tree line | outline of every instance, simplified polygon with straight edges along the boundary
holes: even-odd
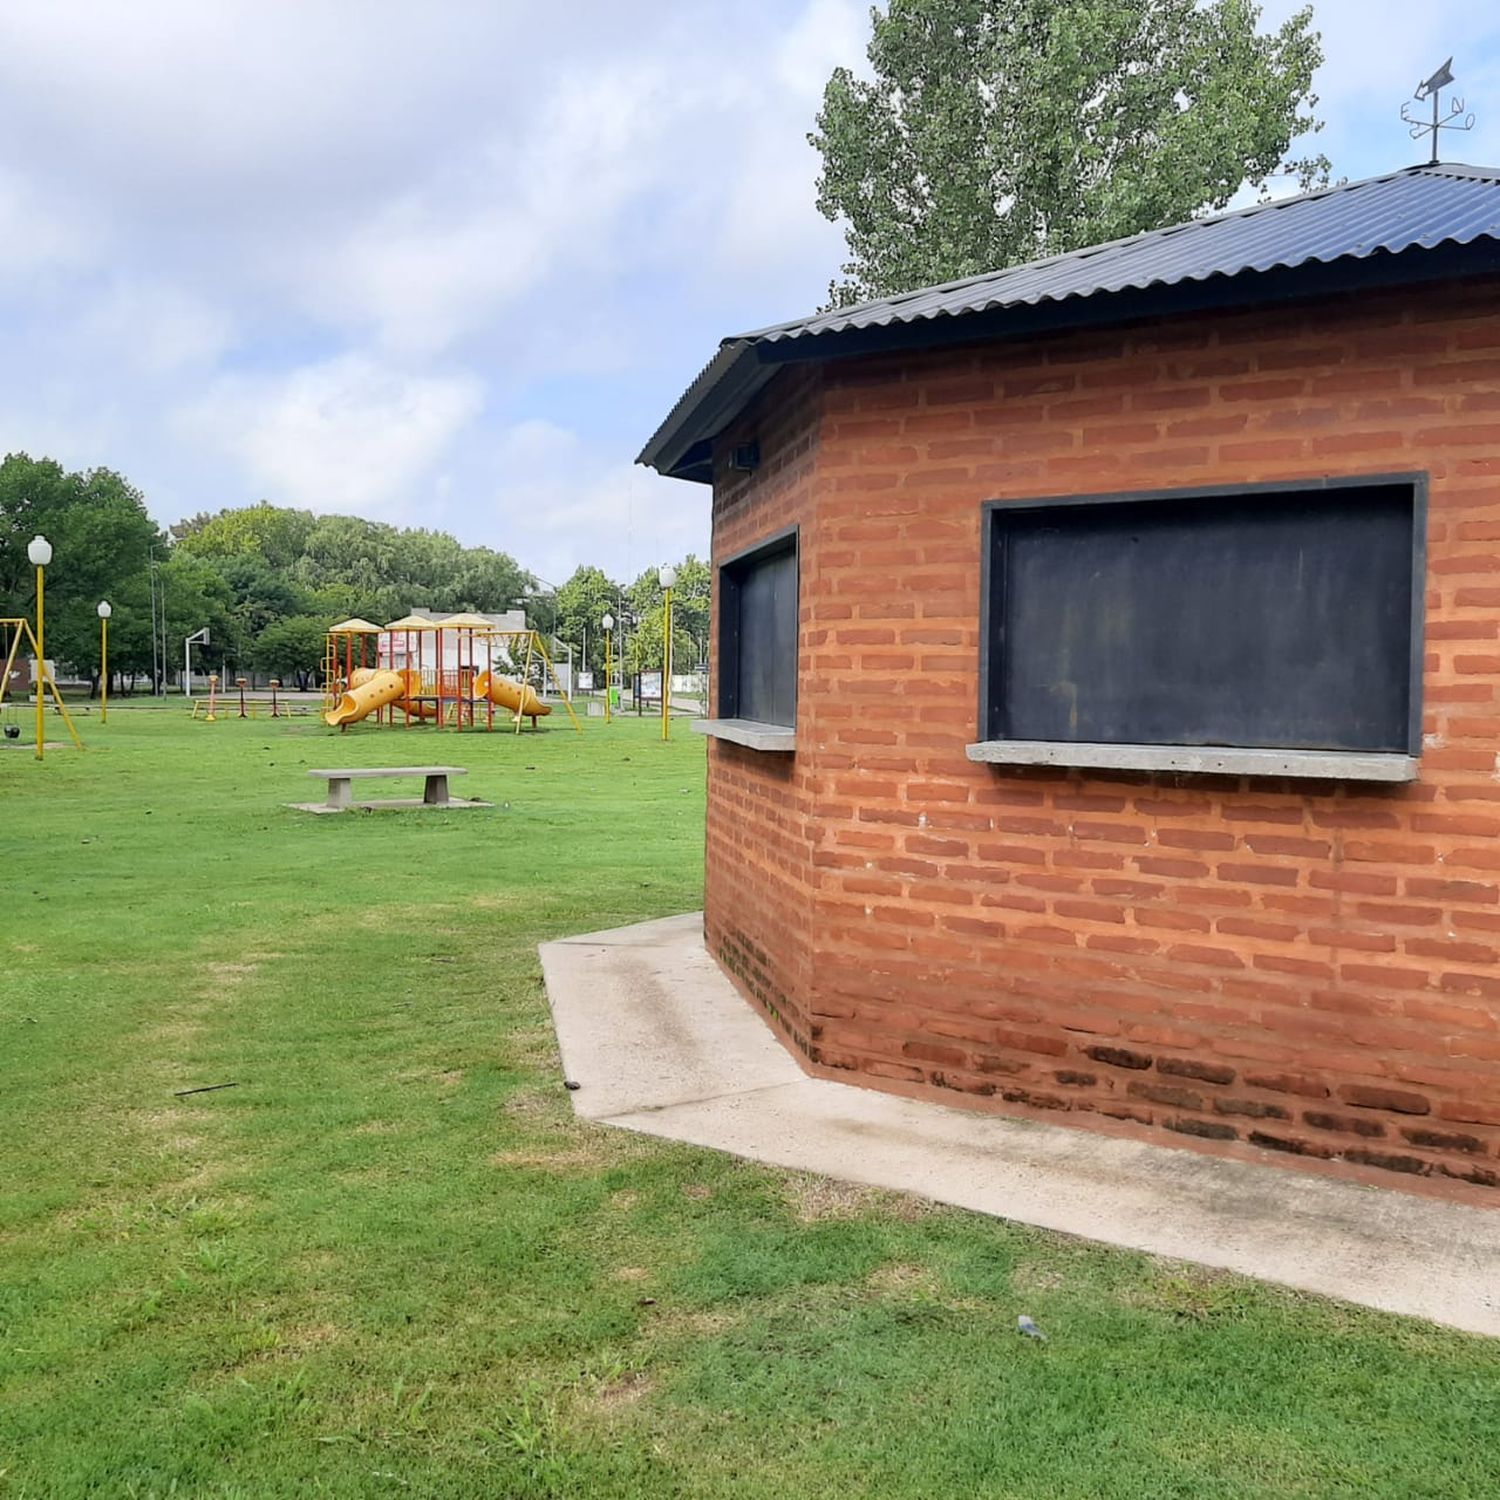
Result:
[[[613,579],[598,566],[582,565],[556,591],[549,603],[554,611],[550,626],[557,639],[574,650],[576,665],[595,673],[601,683],[606,663],[606,636],[602,622],[607,615],[615,621],[609,647],[615,668],[629,674],[658,669],[662,662],[665,625],[664,594],[657,568],[648,568],[627,584]],[[708,564],[691,554],[675,566],[677,575],[673,588],[673,671],[689,673],[704,665],[708,655],[711,572]]]
[[[195,666],[228,680],[254,673],[305,689],[318,681],[328,625],[355,615],[380,625],[418,607],[488,613],[524,608],[528,624],[574,648],[576,666],[604,672],[603,615],[615,617],[614,645],[628,671],[648,670],[662,660],[662,591],[654,568],[627,584],[614,582],[598,567],[581,567],[554,593],[504,551],[464,545],[447,533],[261,504],[194,515],[164,530],[149,517],[142,492],[109,468],[70,473],[54,460],[15,453],[0,461],[0,617],[35,618],[35,575],[25,553],[31,536],[43,533],[55,548],[46,576],[46,654],[98,687],[100,656],[99,601],[111,602],[109,647],[111,674],[126,691],[176,671],[186,636],[208,626],[211,642],[194,657]],[[674,594],[674,658],[684,672],[699,664],[707,648],[709,569],[691,556],[681,564]],[[153,617],[160,622],[153,654]]]

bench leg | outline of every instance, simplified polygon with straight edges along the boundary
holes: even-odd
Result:
[[[327,807],[343,810],[352,806],[351,783],[349,778],[329,777]]]
[[[431,774],[426,777],[423,800],[425,805],[446,806],[449,802],[448,778],[446,774]]]

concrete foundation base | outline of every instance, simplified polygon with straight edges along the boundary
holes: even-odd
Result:
[[[1500,1336],[1500,1212],[1039,1123],[973,1113],[808,1077],[738,993],[704,948],[700,913],[542,944],[540,954],[567,1077],[580,1085],[570,1097],[578,1114],[606,1124],[874,1186],[906,1191],[961,1207],[1125,1247],[1191,1261],[1475,1332]]]
[[[492,803],[485,801],[451,797],[443,803],[429,803],[418,797],[354,802],[342,807],[330,805],[326,802],[294,804],[284,804],[291,809],[317,814],[338,814],[354,811],[363,811],[367,812],[424,808],[434,811],[460,810],[491,807]]]

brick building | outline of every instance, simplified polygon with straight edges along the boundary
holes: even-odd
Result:
[[[1422,167],[728,340],[641,454],[659,472],[712,484],[715,626],[705,907],[710,950],[813,1072],[857,1084],[1500,1204],[1500,171]]]

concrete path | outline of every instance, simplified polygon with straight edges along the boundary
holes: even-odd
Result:
[[[733,1153],[744,1158],[897,1190],[1048,1229],[1221,1268],[1480,1333],[1500,1336],[1500,1211],[1446,1204],[1433,1199],[1044,1124],[947,1108],[806,1076],[712,960],[703,944],[699,912],[541,945],[541,959],[567,1077],[580,1085],[571,1096],[578,1114],[606,1124]]]

